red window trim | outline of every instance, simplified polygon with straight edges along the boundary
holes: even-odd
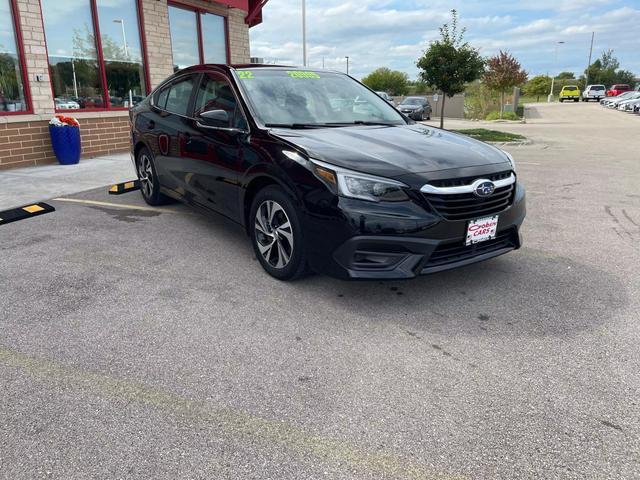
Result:
[[[202,27],[201,16],[204,14],[209,14],[223,17],[224,21],[225,51],[226,55],[226,64],[230,64],[230,47],[228,21],[228,15],[210,11],[205,8],[203,8],[184,3],[178,0],[167,0],[167,8],[174,7],[190,11],[196,12],[196,21],[198,44],[199,60],[200,64],[204,64],[204,45],[202,33]]]
[[[102,49],[102,42],[99,27],[99,21],[97,5],[97,0],[89,0],[96,41],[97,56],[98,66],[103,98],[103,102],[108,106],[104,108],[66,109],[55,108],[55,94],[53,86],[53,77],[51,67],[49,64],[49,81],[54,105],[55,113],[72,114],[72,113],[122,111],[128,111],[130,108],[122,107],[111,107],[109,93],[107,88],[106,71]],[[142,6],[141,0],[137,0],[136,5],[137,11],[139,32],[141,44],[143,64],[143,80],[148,95],[150,92],[150,79],[148,65],[147,47],[144,26]],[[44,23],[45,19],[43,14],[41,1],[39,3],[40,11],[47,55],[47,62],[49,56]],[[18,0],[10,0],[15,3]]]
[[[10,7],[12,15],[12,19],[14,25],[16,49],[19,56],[20,72],[22,79],[26,106],[26,110],[23,110],[15,112],[6,112],[0,111],[0,116],[28,115],[33,114],[33,109],[29,81],[29,77],[26,65],[25,58],[24,45],[20,20],[20,16],[17,3],[17,0],[10,0]]]

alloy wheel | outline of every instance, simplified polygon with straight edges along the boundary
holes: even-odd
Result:
[[[138,175],[141,189],[145,197],[150,198],[153,193],[153,172],[150,159],[147,154],[142,154],[138,162]]]
[[[294,240],[292,226],[290,221],[285,211],[280,204],[272,200],[266,200],[258,207],[255,217],[254,229],[258,249],[264,260],[277,270],[286,267],[290,262],[294,246]]]

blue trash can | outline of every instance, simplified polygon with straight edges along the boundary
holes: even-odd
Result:
[[[80,128],[76,126],[57,126],[49,125],[50,136],[53,149],[57,159],[61,165],[66,165],[75,164],[79,163],[81,152]]]

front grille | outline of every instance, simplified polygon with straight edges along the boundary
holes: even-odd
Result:
[[[473,193],[451,194],[438,194],[426,193],[422,194],[433,210],[447,220],[467,220],[495,214],[504,210],[512,204],[515,194],[515,183],[496,189],[493,194],[487,197],[478,197]],[[465,178],[430,182],[430,185],[438,187],[451,187],[469,185],[479,177]],[[511,171],[495,173],[484,177],[495,182],[510,177]]]
[[[516,233],[512,228],[498,233],[495,239],[490,240],[468,246],[464,245],[464,240],[439,245],[433,252],[428,261],[423,268],[425,269],[449,264],[458,262],[484,254],[500,250],[506,248],[514,248],[517,246]]]
[[[429,184],[439,188],[445,187],[449,187],[469,185],[471,184],[479,178],[484,178],[495,182],[496,181],[505,179],[509,178],[512,173],[509,169],[506,171],[498,172],[493,174],[485,175],[481,177],[476,176],[470,177],[466,177],[442,180],[433,180],[429,182]]]

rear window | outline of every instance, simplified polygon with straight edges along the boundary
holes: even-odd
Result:
[[[614,85],[613,88],[615,90],[630,90],[630,86],[625,84],[620,84],[618,85]]]
[[[591,85],[590,90],[594,90],[599,91],[605,90],[605,87],[601,85],[595,85],[597,86],[592,86]]]
[[[578,88],[574,86],[566,86],[565,85],[564,90],[569,91],[573,91],[578,90]]]

